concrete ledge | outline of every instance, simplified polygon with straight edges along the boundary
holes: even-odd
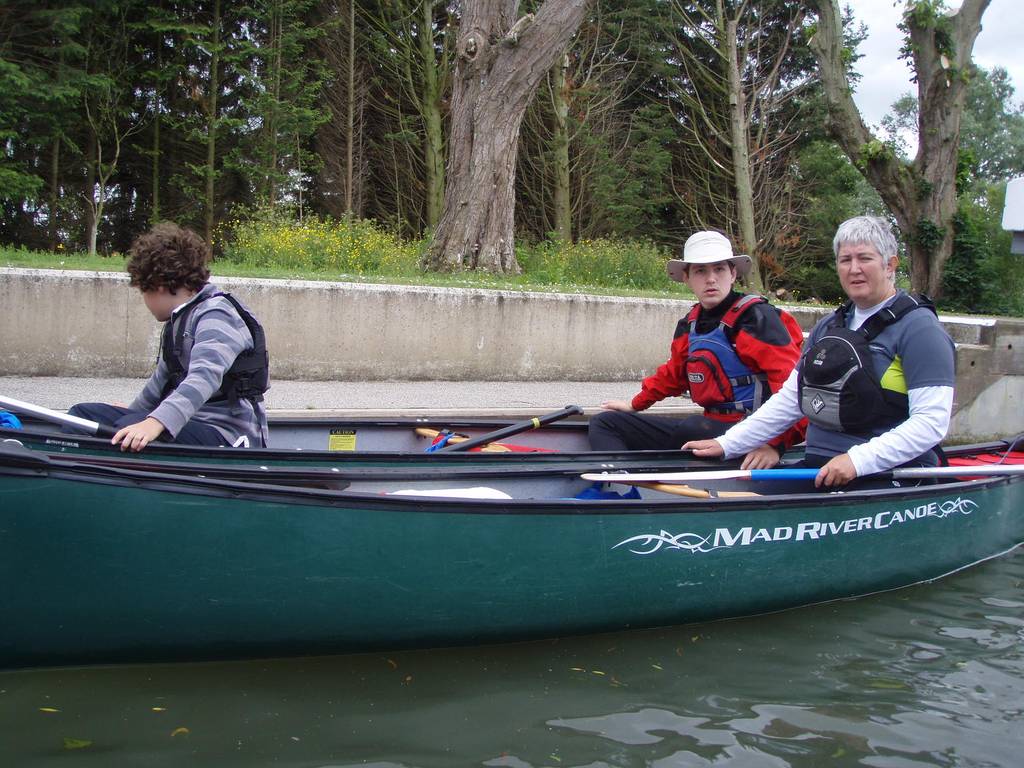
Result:
[[[654,299],[631,300],[595,296],[320,282],[214,278],[217,285],[236,294],[251,307],[265,325],[275,378],[312,380],[519,380],[576,379],[609,380],[641,379],[666,358],[675,324],[692,302]],[[6,340],[0,353],[0,372],[6,375],[57,376],[143,376],[151,370],[158,351],[159,329],[123,274],[7,268],[0,271],[0,332]]]
[[[266,326],[274,379],[314,381],[640,381],[666,359],[675,325],[691,308],[691,300],[637,299],[570,294],[542,294],[511,291],[214,277],[214,282],[249,304]],[[122,273],[2,268],[0,278],[0,376],[145,377],[157,359],[160,330]],[[957,411],[972,409],[958,428],[971,435],[981,413],[996,413],[1002,430],[1024,431],[1022,408],[1007,409],[1011,392],[1024,391],[1024,322],[1019,319],[942,316],[943,323],[958,346]],[[787,307],[806,331],[831,308]]]

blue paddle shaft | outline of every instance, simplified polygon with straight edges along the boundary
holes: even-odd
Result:
[[[781,469],[750,470],[750,480],[813,480],[818,476],[819,469],[815,468],[785,468]]]

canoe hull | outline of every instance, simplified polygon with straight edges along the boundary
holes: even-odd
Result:
[[[1023,541],[1021,477],[887,492],[731,501],[519,502],[381,498],[195,485],[164,479],[126,481],[61,471],[0,473],[0,572],[7,587],[0,605],[6,630],[0,635],[0,666],[253,657],[481,643],[674,624],[749,615],[901,587],[933,579],[1005,552]]]

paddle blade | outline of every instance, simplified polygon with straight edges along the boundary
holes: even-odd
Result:
[[[112,427],[93,421],[73,416],[37,405],[7,397],[0,396],[0,406],[17,413],[32,415],[40,419],[86,431],[99,437],[113,438],[117,430]]]

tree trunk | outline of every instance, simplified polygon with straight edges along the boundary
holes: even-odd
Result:
[[[956,211],[956,178],[960,123],[972,66],[971,55],[983,13],[991,0],[965,0],[959,11],[949,16],[938,13],[928,1],[909,4],[905,17],[909,32],[915,74],[918,82],[918,152],[912,163],[904,163],[868,130],[853,100],[846,74],[840,11],[837,0],[811,0],[818,12],[818,27],[810,45],[818,61],[829,110],[831,132],[867,180],[876,189],[896,220],[908,245],[912,289],[938,298],[941,293],[943,267],[953,251],[953,218]]]
[[[162,80],[158,73],[154,84],[153,115],[153,129],[151,145],[151,205],[150,224],[157,224],[160,220],[160,162],[161,140],[161,101],[160,94]],[[163,33],[157,33],[155,42],[157,70],[159,74],[164,71],[163,60]]]
[[[152,155],[151,172],[152,202],[150,220],[153,225],[161,221],[160,212],[160,162],[161,140],[161,119],[159,109],[154,111],[154,122],[151,149]]]
[[[566,73],[569,65],[568,57],[563,55],[561,62],[554,69],[553,97],[554,127],[552,140],[553,170],[554,179],[553,200],[555,233],[561,241],[567,243],[572,242],[571,211],[571,202],[568,115],[569,108]]]
[[[737,46],[737,21],[733,17],[725,23],[728,76],[728,95],[730,110],[731,153],[737,200],[737,210],[740,233],[740,250],[751,257],[754,265],[747,278],[750,289],[759,292],[763,291],[758,255],[758,243],[755,224],[752,181],[749,154],[749,129],[747,120],[744,89],[740,75]]]
[[[51,147],[49,193],[48,224],[48,237],[50,250],[55,251],[59,242],[57,213],[59,197],[60,173],[59,175],[61,137],[58,132],[53,138]]]
[[[267,172],[268,202],[271,207],[275,206],[277,198],[277,181],[280,129],[277,118],[280,110],[281,96],[282,62],[283,10],[279,2],[274,2],[271,11],[270,36],[272,69],[271,78],[271,105],[267,135],[271,145]]]
[[[347,68],[348,82],[346,109],[346,158],[345,213],[351,215],[353,211],[353,187],[354,179],[353,156],[356,99],[355,94],[355,0],[349,0],[348,49],[348,55]]]
[[[423,0],[421,8],[420,28],[418,38],[419,50],[424,76],[424,90],[421,103],[424,128],[425,194],[425,225],[432,230],[438,225],[443,205],[445,180],[444,167],[444,137],[441,111],[442,87],[435,55],[433,37],[433,18],[434,0]]]
[[[517,0],[467,0],[457,43],[457,59],[452,100],[449,169],[442,216],[424,263],[433,270],[484,269],[500,273],[518,273],[513,247],[514,207],[514,177],[519,129],[526,108],[542,78],[562,54],[583,17],[588,0],[545,0],[535,17],[528,15],[514,22]]]
[[[85,209],[87,244],[87,252],[91,255],[95,255],[97,242],[98,219],[95,208],[96,181],[97,175],[97,138],[96,133],[90,122],[87,132],[86,169],[85,189],[84,189],[86,204]]]
[[[219,74],[220,28],[220,0],[214,0],[213,6],[212,37],[208,110],[208,128],[205,179],[205,239],[210,248],[213,244],[213,237],[215,206],[215,177],[217,119],[217,105],[220,79]]]

